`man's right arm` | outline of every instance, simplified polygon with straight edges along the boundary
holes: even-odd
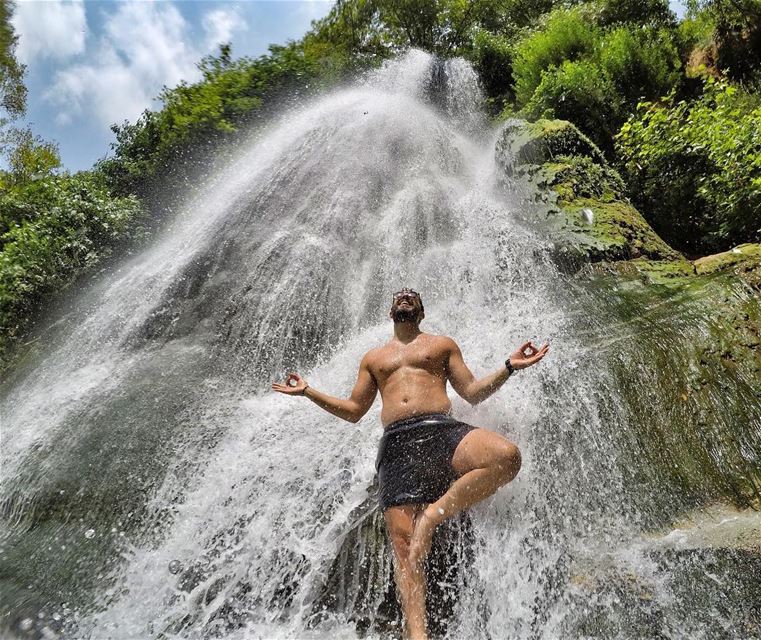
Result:
[[[294,373],[289,374],[285,384],[274,383],[272,386],[273,390],[290,395],[304,395],[320,407],[342,419],[355,423],[359,421],[367,412],[371,406],[377,394],[377,385],[374,378],[370,372],[368,362],[368,355],[365,355],[360,365],[357,381],[351,394],[348,399],[339,399],[319,391],[310,386],[299,376]],[[289,383],[292,381],[296,382],[292,387]]]

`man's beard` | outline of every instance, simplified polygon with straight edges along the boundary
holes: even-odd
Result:
[[[413,308],[408,309],[398,308],[392,312],[392,318],[394,322],[416,322],[418,318],[418,311]]]

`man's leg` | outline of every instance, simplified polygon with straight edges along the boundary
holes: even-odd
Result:
[[[429,552],[434,531],[441,522],[493,494],[500,487],[508,483],[517,475],[521,465],[521,456],[517,447],[499,434],[483,429],[477,429],[468,433],[457,446],[452,461],[452,466],[459,477],[439,500],[427,506],[415,523],[415,527],[409,546],[408,558],[414,567],[421,567],[423,561]]]
[[[425,574],[423,570],[415,570],[409,559],[409,544],[414,528],[416,519],[422,512],[423,505],[402,505],[386,509],[384,513],[389,537],[391,541],[394,553],[394,574],[397,590],[401,604],[407,637],[413,640],[421,640],[427,638],[425,601],[426,595]]]

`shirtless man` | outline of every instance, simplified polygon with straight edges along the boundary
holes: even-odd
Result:
[[[541,360],[550,348],[548,343],[537,349],[529,341],[511,354],[503,367],[478,381],[465,364],[459,347],[450,337],[422,333],[419,326],[425,315],[421,296],[408,288],[394,294],[389,316],[394,322],[394,336],[386,345],[369,351],[362,359],[356,384],[349,399],[339,399],[316,390],[297,374],[291,372],[284,383],[273,383],[273,390],[290,395],[303,395],[327,411],[354,424],[366,414],[380,389],[382,401],[381,421],[385,427],[376,464],[379,475],[379,498],[394,553],[394,574],[408,637],[414,640],[427,638],[424,561],[430,549],[435,528],[442,522],[494,493],[517,475],[521,464],[520,452],[514,444],[496,433],[460,422],[451,416],[451,404],[446,391],[447,380],[460,396],[473,405],[486,399],[502,386],[514,370],[523,369]]]

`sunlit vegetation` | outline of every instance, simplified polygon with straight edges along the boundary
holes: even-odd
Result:
[[[647,213],[654,228],[675,247],[694,254],[723,250],[745,240],[761,240],[761,97],[725,83],[709,80],[702,98],[693,101],[675,100],[660,104],[644,103],[630,121],[624,124],[617,139],[620,164],[634,200]]]
[[[235,145],[285,107],[352,78],[413,46],[444,57],[463,56],[479,73],[489,113],[497,120],[515,116],[533,120],[558,117],[572,122],[597,145],[625,179],[628,195],[661,236],[681,251],[701,255],[761,239],[761,201],[758,92],[761,84],[761,0],[692,0],[687,17],[678,22],[666,0],[599,0],[571,3],[548,0],[337,0],[329,14],[298,41],[273,46],[260,58],[234,58],[229,45],[199,62],[202,79],[163,90],[158,110],[146,110],[136,122],[115,123],[112,153],[91,171],[71,176],[60,167],[55,146],[11,125],[25,110],[24,68],[15,59],[16,38],[9,20],[13,5],[0,0],[0,120],[6,169],[0,176],[0,330],[4,344],[25,334],[38,308],[113,251],[144,238]]]

